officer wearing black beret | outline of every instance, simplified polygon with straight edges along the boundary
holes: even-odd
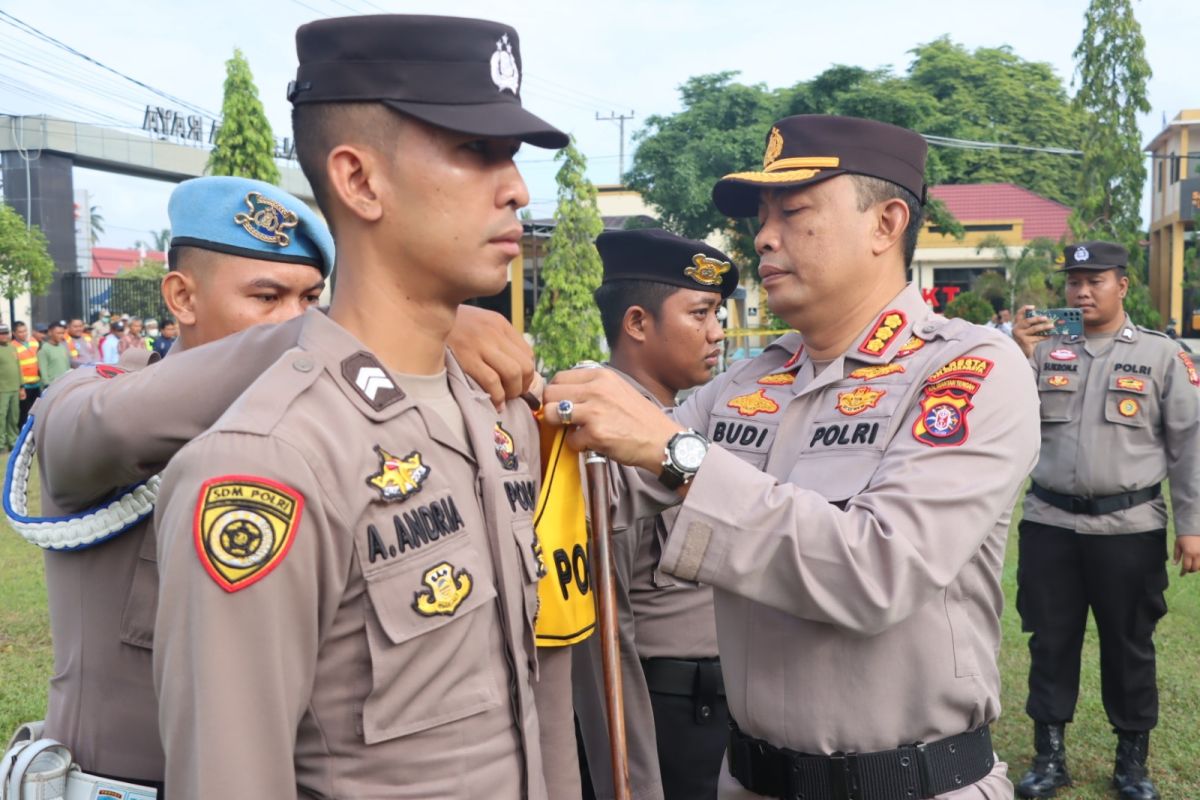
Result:
[[[1109,241],[1085,241],[1064,247],[1067,304],[1082,311],[1083,336],[1060,333],[1048,317],[1026,316],[1034,307],[1024,306],[1014,327],[1014,339],[1031,360],[1040,398],[1042,447],[1020,526],[1017,606],[1030,639],[1031,666],[1026,711],[1034,722],[1035,761],[1016,786],[1021,798],[1050,797],[1071,781],[1067,764],[1066,725],[1072,721],[1079,689],[1080,653],[1090,607],[1099,631],[1102,700],[1117,737],[1113,785],[1127,800],[1153,800],[1159,796],[1147,771],[1150,732],[1159,719],[1153,632],[1166,607],[1167,510],[1162,481],[1169,479],[1176,532],[1174,555],[1183,575],[1200,569],[1200,381],[1193,359],[1166,335],[1133,324],[1122,304],[1129,287],[1127,249]]]
[[[667,522],[653,515],[611,541],[616,581],[622,657],[622,677],[632,796],[646,800],[700,800],[714,798],[728,729],[728,713],[718,654],[711,588],[671,578],[661,570],[662,537]],[[687,239],[660,229],[603,232],[595,242],[604,263],[604,280],[595,293],[611,355],[609,365],[646,398],[662,408],[674,408],[678,394],[708,382],[720,357],[724,333],[718,313],[738,284],[739,271],[726,254],[706,243]],[[594,637],[576,649],[574,667],[575,703],[596,798],[612,799],[599,644]]]
[[[305,25],[296,33],[300,67],[289,91],[298,158],[335,236],[339,282],[328,313],[310,312],[302,320],[298,345],[267,370],[215,427],[180,451],[163,476],[159,508],[161,598],[155,631],[154,661],[169,797],[381,797],[428,800],[547,799],[534,689],[539,665],[532,640],[539,578],[545,571],[527,497],[537,497],[540,459],[535,424],[526,406],[510,403],[498,411],[445,345],[461,302],[501,291],[523,234],[517,212],[530,198],[513,158],[521,143],[561,148],[568,137],[521,107],[522,62],[517,32],[507,25],[479,20],[399,15],[328,19]]]

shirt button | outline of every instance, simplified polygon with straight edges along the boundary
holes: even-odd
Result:
[[[935,326],[931,324],[927,324],[921,327],[921,333],[929,334],[933,333],[935,329]]]
[[[304,357],[299,357],[293,363],[293,368],[297,371],[304,373],[310,372],[314,366],[313,362],[311,359]]]

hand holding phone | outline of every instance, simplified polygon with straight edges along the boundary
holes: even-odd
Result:
[[[1077,308],[1060,308],[1034,309],[1030,308],[1025,311],[1026,318],[1037,317],[1045,317],[1053,323],[1053,328],[1038,332],[1034,335],[1045,336],[1053,335],[1078,336],[1083,336],[1083,329],[1082,310]]]

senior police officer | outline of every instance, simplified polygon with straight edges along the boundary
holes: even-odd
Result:
[[[1049,797],[1069,782],[1064,727],[1072,721],[1079,688],[1080,656],[1089,606],[1099,631],[1102,697],[1107,715],[1118,737],[1113,782],[1122,797],[1139,800],[1159,797],[1146,769],[1150,731],[1159,717],[1152,632],[1165,611],[1167,511],[1160,484],[1169,477],[1176,531],[1174,555],[1183,575],[1200,569],[1200,379],[1191,357],[1166,335],[1134,325],[1125,311],[1127,250],[1118,244],[1100,241],[1068,245],[1064,251],[1068,305],[1082,310],[1083,335],[1055,335],[1049,318],[1020,316],[1013,334],[1034,367],[1041,402],[1042,448],[1020,526],[1017,604],[1025,630],[1031,632],[1028,713],[1035,723],[1035,762],[1016,788],[1021,797]]]
[[[263,374],[216,426],[181,450],[166,472],[157,515],[162,594],[155,629],[154,660],[169,793],[187,797],[338,797],[455,798],[546,797],[533,695],[537,582],[544,570],[531,514],[516,498],[536,495],[539,455],[532,415],[519,402],[496,410],[445,349],[459,303],[500,291],[522,235],[517,213],[529,196],[512,158],[522,142],[560,148],[568,137],[523,109],[518,98],[522,66],[516,30],[498,23],[441,17],[369,16],[315,21],[296,33],[300,67],[289,92],[299,159],[338,241],[339,285],[328,313],[311,312],[302,319],[298,346]]]
[[[720,672],[711,588],[671,577],[660,568],[667,521],[652,515],[612,540],[622,659],[622,675],[632,797],[695,800],[715,797],[720,766],[728,735],[728,714]],[[595,293],[611,355],[609,366],[627,380],[641,395],[662,408],[674,408],[678,394],[708,381],[719,358],[724,332],[716,313],[738,284],[739,271],[724,253],[702,242],[686,239],[660,229],[603,232],[595,242],[604,264],[604,280]],[[574,666],[575,704],[596,798],[613,798],[599,646],[595,637],[576,649]],[[733,441],[751,434],[725,431]]]
[[[164,774],[150,656],[158,584],[149,491],[128,492],[128,487],[145,483],[187,439],[202,432],[257,375],[297,340],[294,331],[259,328],[228,352],[199,347],[243,328],[295,317],[317,300],[333,262],[333,242],[323,223],[298,199],[269,184],[233,177],[206,177],[183,182],[172,194],[168,209],[172,228],[171,271],[163,282],[163,297],[182,323],[180,350],[196,349],[146,369],[152,355],[144,349],[128,350],[120,365],[78,369],[58,380],[33,410],[32,438],[17,456],[39,454],[43,514],[67,517],[55,524],[64,538],[48,539],[44,523],[17,515],[13,524],[47,549],[45,566],[55,663],[44,734],[67,745],[85,772],[147,786],[159,785]],[[286,241],[265,241],[258,223],[249,220],[250,203],[270,209],[288,223]],[[111,515],[118,520],[109,527],[95,527],[95,519]],[[137,523],[126,526],[129,504],[137,505]],[[98,514],[93,504],[120,494]],[[4,498],[11,518],[13,497]]]
[[[1035,394],[1019,349],[997,331],[935,316],[904,277],[920,226],[926,146],[918,134],[869,120],[801,115],[776,122],[767,135],[763,169],[729,174],[713,188],[716,206],[731,217],[758,215],[761,223],[755,242],[771,309],[796,329],[693,393],[669,419],[616,376],[600,370],[565,372],[545,391],[553,415],[566,400],[575,444],[645,470],[628,488],[644,497],[683,503],[662,552],[666,572],[714,586],[718,637],[733,729],[719,796],[812,798],[1011,797],[1012,787],[991,749],[989,727],[999,712],[1000,571],[1012,505],[1037,452]],[[750,423],[762,432],[752,441],[714,444],[719,426]]]

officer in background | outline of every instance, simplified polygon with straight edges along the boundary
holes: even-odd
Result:
[[[17,439],[19,415],[19,404],[25,397],[19,351],[13,343],[9,326],[0,323],[0,449],[7,451],[12,449]]]
[[[38,355],[40,344],[36,337],[30,337],[28,325],[22,321],[15,321],[12,327],[12,343],[19,356],[24,394],[19,406],[20,412],[18,426],[23,428],[30,409],[41,393],[41,379],[39,370]]]
[[[668,522],[654,515],[612,539],[622,661],[622,683],[630,768],[630,785],[634,797],[697,800],[716,797],[717,781],[728,735],[728,714],[718,655],[711,588],[669,576],[660,565]],[[716,313],[738,284],[739,271],[725,254],[702,242],[688,240],[660,229],[602,233],[595,243],[604,263],[604,279],[595,296],[611,353],[609,364],[643,396],[662,408],[674,408],[678,394],[708,381],[719,359],[724,332]],[[575,703],[596,798],[613,798],[599,642],[594,637],[576,649],[574,667]],[[735,442],[753,426],[723,431]]]
[[[581,370],[559,374],[544,393],[551,416],[573,421],[572,446],[596,449],[645,472],[626,486],[640,501],[682,502],[662,555],[661,566],[675,577],[713,585],[719,647],[733,729],[719,792],[720,798],[1011,798],[1005,765],[993,756],[989,727],[999,713],[1000,578],[1011,508],[1037,454],[1036,396],[1021,352],[1000,332],[935,315],[905,278],[921,223],[926,145],[918,134],[871,120],[799,115],[780,120],[767,134],[763,168],[725,176],[713,189],[716,207],[731,218],[758,215],[759,271],[772,311],[796,329],[697,390],[668,418],[610,370]],[[751,423],[760,433],[751,441],[723,442],[731,425]],[[614,530],[624,522],[627,497],[614,510]]]
[[[235,177],[205,177],[182,182],[172,193],[168,209],[173,235],[170,254],[171,272],[163,279],[163,299],[183,323],[179,352],[147,369],[152,354],[138,347],[126,351],[119,366],[77,369],[57,380],[33,411],[35,440],[40,463],[43,515],[77,517],[111,495],[151,478],[185,441],[205,430],[276,357],[297,343],[294,329],[256,328],[233,351],[201,346],[252,325],[291,319],[316,302],[333,265],[333,241],[321,220],[298,199],[269,184]],[[72,549],[52,549],[44,555],[56,673],[51,681],[45,734],[67,745],[84,771],[145,786],[160,786],[164,769],[152,675],[151,650],[158,589],[154,530],[146,508],[140,510],[144,520],[125,530],[89,531],[92,541],[71,542]],[[249,197],[289,220],[286,245],[262,241],[255,226],[236,222],[246,211]]]
[[[1146,800],[1159,797],[1146,771],[1149,736],[1159,717],[1152,632],[1166,610],[1167,509],[1160,484],[1169,478],[1176,531],[1174,559],[1184,575],[1200,569],[1200,378],[1191,357],[1165,335],[1135,325],[1125,312],[1127,250],[1111,242],[1085,242],[1064,248],[1068,306],[1082,309],[1084,336],[1041,335],[1054,329],[1049,318],[1024,316],[1031,306],[1023,307],[1013,335],[1034,367],[1041,404],[1042,448],[1020,526],[1017,606],[1030,639],[1029,694],[1026,709],[1035,724],[1035,761],[1016,788],[1021,797],[1049,797],[1069,782],[1064,727],[1072,720],[1079,689],[1080,656],[1089,607],[1095,616],[1099,635],[1103,703],[1118,738],[1113,783],[1123,798]]]
[[[289,796],[422,798],[546,798],[533,689],[537,665],[533,639],[538,579],[545,573],[531,517],[540,457],[529,407],[511,402],[498,411],[445,348],[460,302],[502,290],[522,232],[517,212],[530,198],[512,158],[522,142],[558,149],[568,137],[522,108],[519,97],[522,64],[516,30],[498,23],[445,17],[367,16],[316,21],[297,31],[299,70],[289,92],[298,157],[337,239],[339,280],[331,308],[302,317],[298,346],[265,371],[213,428],[181,450],[165,472],[157,515],[162,591],[155,628],[154,666],[170,796],[244,798]]]

